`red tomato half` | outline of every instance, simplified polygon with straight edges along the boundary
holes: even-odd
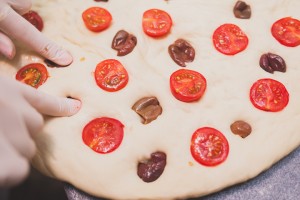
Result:
[[[225,161],[228,155],[229,151],[229,146],[228,142],[226,138],[222,133],[217,130],[213,128],[207,127],[202,127],[204,128],[200,128],[193,133],[191,140],[191,145],[190,147],[191,153],[194,159],[199,163],[206,166],[215,166]]]
[[[43,21],[39,14],[36,12],[31,10],[31,11],[28,12],[23,15],[23,17],[33,25],[40,31],[42,31],[44,26]]]
[[[152,37],[158,37],[163,36],[169,33],[172,25],[172,20],[169,14],[166,12],[162,10],[156,9],[151,9],[144,12],[142,22],[143,29],[146,34]]]
[[[170,77],[170,88],[172,93],[175,98],[181,101],[186,102],[190,102],[199,100],[203,95],[206,89],[206,80],[204,76],[197,72],[192,70],[182,69],[175,71]]]
[[[98,86],[104,90],[110,92],[114,92],[120,90],[126,86],[128,82],[128,74],[126,70],[122,64],[118,61],[113,59],[108,59],[99,63],[96,68],[95,73],[95,79]]]
[[[99,32],[109,27],[110,24],[112,20],[112,16],[111,16],[110,12],[103,8],[99,7],[93,7],[89,8],[82,13],[82,18],[85,24],[88,29],[94,32]]]
[[[286,46],[293,47],[300,45],[300,21],[296,19],[294,19],[290,17],[285,17],[287,18],[283,18],[275,22],[272,26],[271,31],[273,36],[277,41]]]
[[[43,64],[37,63],[32,63],[25,66],[20,69],[19,70],[16,75],[16,79],[22,82],[35,88],[37,88],[40,86],[47,80],[48,76],[48,72],[46,68]]]
[[[224,24],[222,25],[216,29],[213,35],[213,42],[216,49],[220,52],[226,55],[234,55],[242,51],[247,47],[248,43],[248,38],[242,30],[237,26],[233,24]]]
[[[101,117],[103,118],[97,118],[88,123],[84,128],[82,132],[82,138],[85,144],[95,151],[96,152],[103,154],[109,153],[117,149],[120,145],[123,139],[124,132],[123,127],[124,129],[124,125],[119,121],[115,119],[106,117]]]
[[[284,85],[281,83],[275,80],[271,79],[260,79],[253,84],[250,90],[250,99],[253,105],[257,108],[261,110],[267,111],[274,112],[280,111],[286,107],[289,101],[289,94]]]

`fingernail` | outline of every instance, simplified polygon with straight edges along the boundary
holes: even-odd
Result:
[[[72,99],[68,98],[67,100],[70,106],[69,107],[69,111],[70,115],[73,115],[77,113],[80,109],[82,104],[81,101],[74,99]]]

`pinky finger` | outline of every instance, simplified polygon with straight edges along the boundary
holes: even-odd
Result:
[[[1,53],[8,58],[11,59],[14,57],[16,52],[15,47],[13,43],[10,38],[7,37],[4,33],[0,32],[0,53]]]

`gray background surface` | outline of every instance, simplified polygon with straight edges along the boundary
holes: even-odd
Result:
[[[219,192],[204,197],[189,199],[192,200],[300,200],[300,146],[297,149],[274,165],[269,169],[258,176],[244,183],[236,185]],[[70,185],[66,185],[65,189],[69,200],[102,200],[91,196],[77,190]]]

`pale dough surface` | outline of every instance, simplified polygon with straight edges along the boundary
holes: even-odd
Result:
[[[300,19],[300,0],[246,0],[252,9],[252,17],[248,20],[235,19],[232,10],[236,0],[169,0],[111,0],[107,3],[81,0],[35,0],[32,7],[42,16],[45,24],[44,33],[70,51],[75,58],[71,66],[64,68],[47,68],[51,77],[38,89],[54,95],[75,97],[82,101],[82,108],[79,113],[72,117],[48,118],[45,128],[36,138],[38,153],[33,163],[40,170],[48,175],[70,183],[89,194],[117,199],[163,199],[184,198],[204,195],[234,184],[245,181],[257,175],[300,145],[300,63],[299,59],[300,47],[288,48],[278,43],[271,35],[270,27],[278,19],[289,16]],[[167,47],[180,37],[190,42],[197,52],[194,62],[188,64],[187,69],[196,70],[207,78],[207,89],[202,99],[194,103],[183,103],[174,98],[169,89],[169,75],[181,68],[173,62],[168,54]],[[215,167],[206,167],[197,163],[190,153],[190,140],[194,130],[206,126],[212,127],[222,132],[228,140],[230,147],[229,156],[225,162]],[[105,155],[97,154],[82,142],[82,129],[92,119],[103,116],[115,118],[125,125],[123,142],[116,151]],[[249,99],[249,91],[252,84],[260,78],[270,78],[280,81],[285,85],[290,95],[289,105],[282,111],[275,113],[265,112],[254,108]],[[129,74],[129,83],[123,90],[113,93],[105,92],[96,85],[93,74],[97,63],[110,58],[117,59],[124,65]],[[248,36],[249,44],[246,50],[234,56],[225,56],[214,49],[212,42],[212,35],[215,29],[226,22],[238,25]],[[143,11],[156,7],[166,11],[172,16],[174,24],[169,35],[161,39],[153,39],[144,34],[141,24]],[[162,176],[153,183],[145,183],[137,175],[137,163],[157,150],[167,153],[167,164]],[[93,33],[86,29],[81,18],[81,12],[92,6],[100,6],[108,9],[114,17],[111,26],[101,33]],[[156,96],[163,109],[163,114],[150,124],[142,125],[140,117],[130,108],[136,101],[144,96]],[[27,63],[44,61],[38,55],[19,45],[17,57],[12,62],[0,57],[0,72],[14,78],[16,71]],[[111,42],[116,32],[123,29],[137,36],[138,43],[133,52],[123,57],[117,57],[115,52],[111,47]],[[287,64],[287,72],[270,74],[261,69],[258,64],[260,56],[268,51],[282,56]],[[231,133],[230,124],[237,120],[247,121],[252,127],[252,134],[244,139]]]

